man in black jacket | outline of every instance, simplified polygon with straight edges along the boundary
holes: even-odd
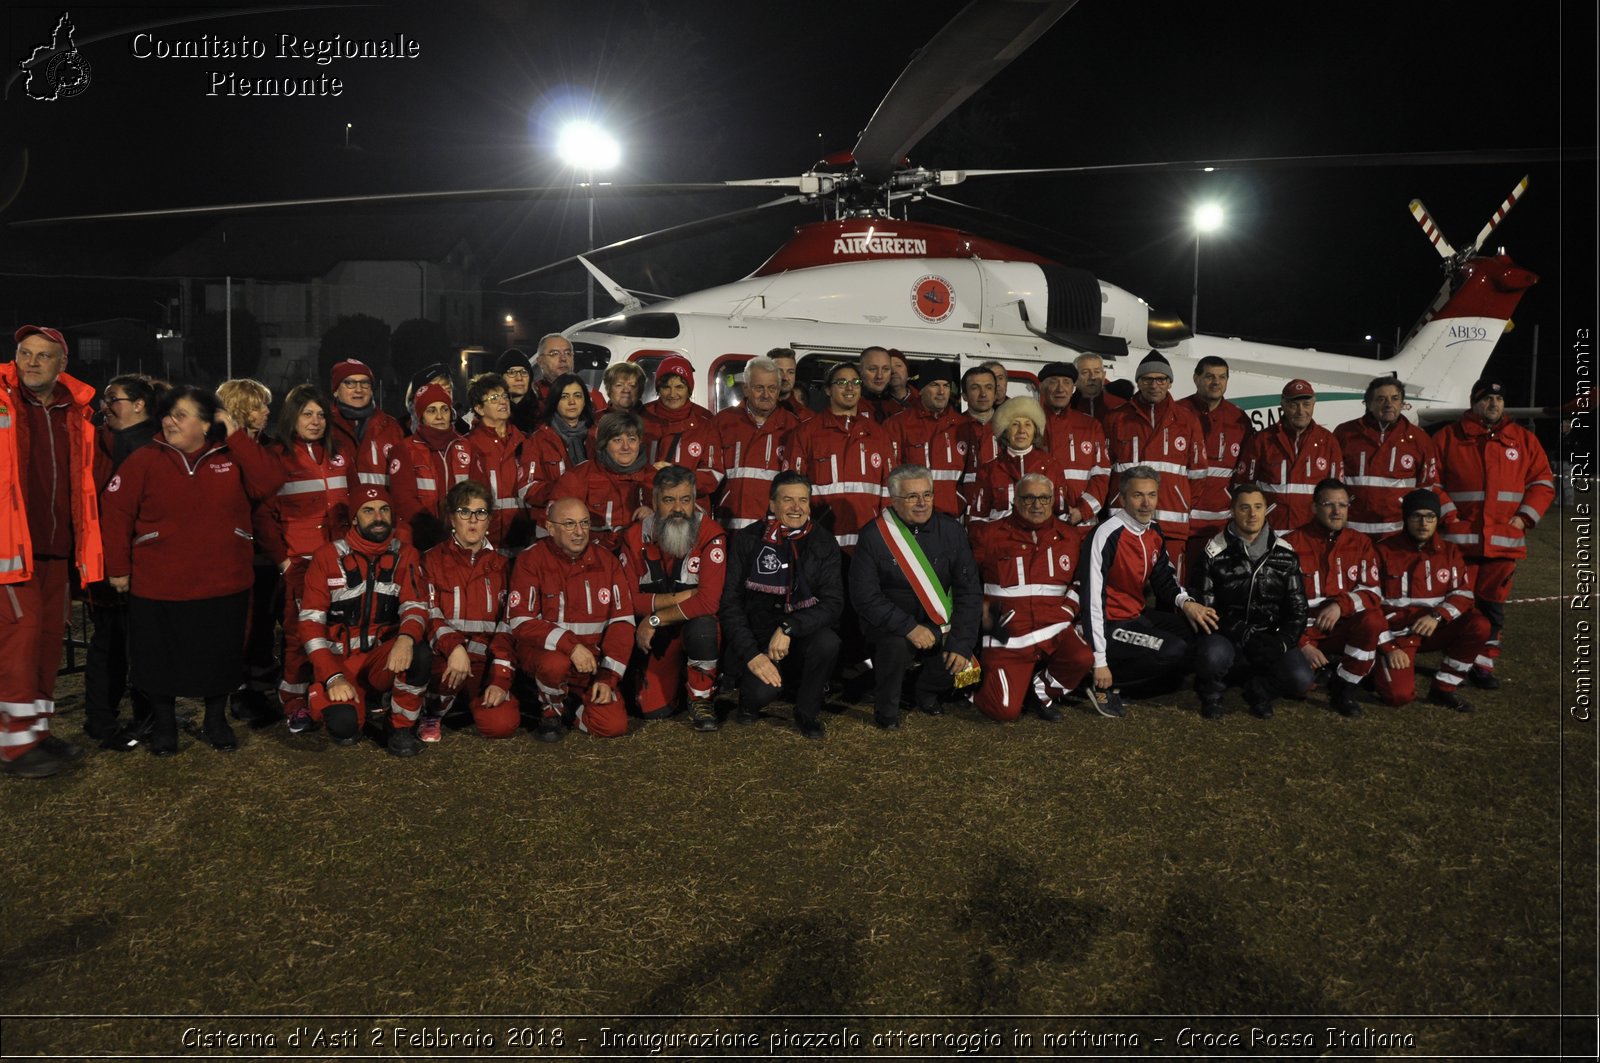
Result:
[[[1196,685],[1204,718],[1217,719],[1223,715],[1222,697],[1229,683],[1243,682],[1250,714],[1266,720],[1273,716],[1272,701],[1277,696],[1303,697],[1313,682],[1310,666],[1297,647],[1306,622],[1307,604],[1297,551],[1266,526],[1267,500],[1264,492],[1252,483],[1233,488],[1230,523],[1207,543],[1197,566],[1194,588],[1198,599],[1218,612],[1218,630],[1198,640],[1195,659]]]
[[[743,670],[737,719],[743,724],[758,721],[762,709],[780,695],[787,674],[798,681],[795,700],[795,720],[805,738],[820,739],[825,735],[820,715],[825,686],[839,653],[840,641],[835,630],[844,607],[839,545],[831,532],[811,521],[810,484],[798,473],[787,471],[775,475],[769,493],[769,516],[737,531],[730,539],[720,618],[728,662]]]
[[[900,700],[906,672],[915,659],[923,663],[915,687],[916,707],[933,716],[941,712],[938,696],[953,685],[954,676],[970,667],[978,639],[983,594],[966,532],[956,520],[935,510],[932,473],[926,466],[907,464],[893,469],[888,478],[891,508],[862,528],[850,574],[850,594],[863,632],[871,633],[875,682],[874,722],[881,728],[892,731],[900,726]]]

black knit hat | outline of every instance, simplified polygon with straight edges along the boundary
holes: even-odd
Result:
[[[1403,519],[1409,520],[1412,515],[1419,511],[1430,511],[1436,515],[1441,513],[1441,504],[1437,495],[1432,491],[1425,489],[1417,489],[1406,494],[1402,500],[1402,509]]]
[[[527,354],[520,349],[513,347],[507,349],[500,355],[495,364],[495,372],[502,374],[512,368],[520,368],[532,375],[532,364]]]
[[[1493,395],[1504,398],[1505,392],[1502,383],[1497,379],[1485,377],[1475,382],[1470,393],[1470,400],[1474,404],[1486,396]]]
[[[958,384],[958,374],[956,364],[947,361],[933,360],[923,364],[918,373],[918,383],[924,387],[932,383],[942,381],[947,383],[954,389]]]
[[[1079,373],[1075,365],[1070,362],[1058,362],[1047,363],[1040,371],[1037,378],[1040,384],[1053,377],[1065,377],[1074,382],[1079,379]]]

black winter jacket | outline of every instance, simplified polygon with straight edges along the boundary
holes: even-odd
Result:
[[[1196,597],[1219,613],[1219,630],[1254,659],[1260,654],[1264,660],[1275,652],[1278,656],[1297,643],[1306,625],[1307,605],[1298,553],[1268,526],[1261,532],[1271,538],[1265,554],[1253,566],[1242,542],[1226,527],[1207,543],[1198,563],[1193,583]]]
[[[917,625],[932,624],[905,575],[901,572],[874,518],[862,529],[851,565],[850,594],[863,632],[872,640],[887,634],[908,635]],[[955,519],[936,511],[925,524],[911,529],[941,584],[952,593],[951,629],[942,649],[971,658],[976,653],[982,604],[982,587],[966,530]]]
[[[843,611],[844,597],[838,541],[831,532],[814,522],[812,529],[801,542],[798,561],[810,591],[817,597],[816,605],[785,614],[780,596],[749,590],[744,584],[766,528],[764,519],[731,533],[719,621],[729,661],[741,668],[758,655],[765,653],[773,633],[786,618],[791,624],[792,637],[804,638],[819,630],[836,627]]]

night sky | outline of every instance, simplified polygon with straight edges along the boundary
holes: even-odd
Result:
[[[1065,166],[1303,154],[1580,148],[1582,161],[1070,176],[972,181],[948,193],[1049,229],[1031,244],[1187,317],[1195,246],[1187,215],[1203,197],[1223,201],[1229,221],[1201,250],[1201,330],[1357,353],[1370,332],[1388,347],[1428,304],[1440,283],[1439,261],[1406,210],[1420,196],[1456,244],[1467,244],[1525,171],[1533,178],[1528,194],[1491,241],[1540,275],[1492,365],[1525,389],[1535,324],[1540,327],[1541,401],[1552,400],[1564,336],[1595,323],[1595,14],[1547,3],[1500,5],[1493,21],[1462,4],[1408,0],[1317,5],[1080,0],[1040,41],[911,152],[929,168]],[[241,8],[69,7],[93,80],[80,96],[48,103],[28,99],[13,76],[0,103],[0,223],[65,214],[311,196],[567,183],[573,176],[553,158],[552,131],[562,116],[588,113],[616,132],[625,154],[613,182],[699,181],[798,174],[824,152],[848,149],[909,56],[960,8],[961,3],[525,3],[493,0],[427,7],[390,4],[239,14]],[[501,278],[583,249],[584,203],[555,195],[463,206],[340,210],[382,226],[458,221],[482,263],[486,312],[550,317],[573,303],[546,293],[578,291],[578,271],[500,289]],[[6,228],[0,236],[0,307],[26,321],[42,274],[135,276],[155,258],[219,223],[213,219]],[[748,274],[812,211],[790,213],[606,264],[627,285],[673,294]],[[600,202],[599,242],[760,202],[770,191]],[[414,39],[417,59],[314,61],[276,58],[279,36]],[[342,96],[292,99],[207,96],[213,70],[248,78],[342,78]],[[132,33],[145,26],[161,42],[251,38],[267,45],[267,60],[135,58]],[[12,4],[0,18],[9,69],[50,35],[62,7]],[[66,312],[90,321],[106,308],[87,304]],[[962,217],[960,227],[989,233],[981,219]]]

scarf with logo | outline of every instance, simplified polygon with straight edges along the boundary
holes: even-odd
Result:
[[[784,596],[784,612],[790,613],[816,605],[819,600],[809,587],[798,561],[798,554],[804,540],[811,532],[813,524],[809,519],[801,528],[792,529],[785,526],[777,517],[769,515],[766,519],[760,546],[752,562],[744,583],[745,588],[759,593]]]

